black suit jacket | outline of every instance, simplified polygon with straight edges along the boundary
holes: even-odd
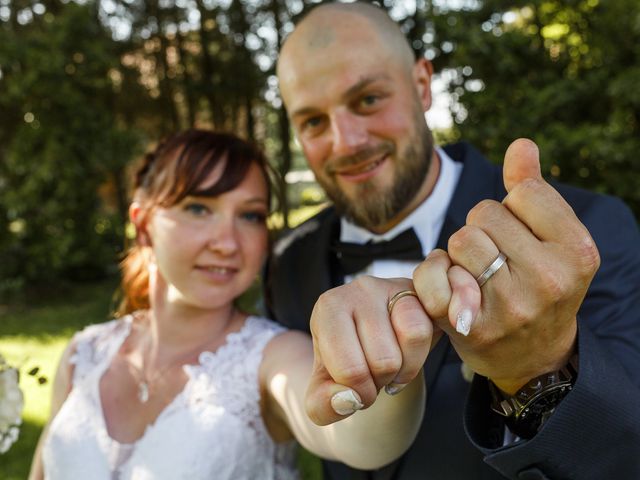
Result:
[[[533,439],[502,447],[503,423],[490,409],[486,379],[477,375],[471,384],[462,378],[460,359],[445,336],[429,355],[424,369],[428,388],[426,412],[422,427],[413,445],[403,457],[389,466],[373,472],[356,471],[336,462],[324,462],[325,477],[335,479],[503,479],[640,479],[640,235],[636,221],[627,207],[615,198],[599,195],[563,185],[554,185],[573,208],[598,245],[602,262],[579,313],[578,349],[580,353],[578,378],[575,386],[543,428]],[[328,208],[295,229],[277,243],[266,271],[266,292],[267,304],[274,318],[292,328],[308,331],[308,322],[315,302],[320,294],[342,282],[342,277],[328,247],[339,231],[339,219],[332,208]],[[502,200],[505,196],[501,168],[490,164],[470,145],[462,143],[444,148],[454,161],[463,163],[463,171],[448,211],[437,246],[446,249],[449,236],[464,225],[467,212],[482,199]]]

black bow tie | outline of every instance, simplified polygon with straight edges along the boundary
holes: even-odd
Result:
[[[365,244],[361,244],[346,242],[336,242],[332,245],[332,249],[335,253],[345,275],[350,275],[366,268],[372,261],[384,259],[393,260],[424,260],[421,244],[413,229],[411,228],[404,231],[389,241],[385,241],[374,243],[371,241]]]

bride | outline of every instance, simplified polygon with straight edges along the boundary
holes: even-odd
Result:
[[[322,428],[314,424],[304,413],[304,391],[314,364],[311,338],[300,332],[289,331],[267,319],[246,314],[235,303],[259,274],[268,250],[267,218],[271,197],[267,164],[260,150],[232,135],[191,129],[174,136],[147,155],[136,176],[134,199],[129,214],[136,231],[136,243],[123,263],[123,289],[125,296],[119,319],[89,327],[75,334],[61,358],[54,385],[51,418],[44,429],[34,457],[30,479],[281,479],[296,478],[294,438],[313,453],[363,469],[379,468],[397,458],[411,443],[420,424],[425,392],[421,376],[393,398],[382,393],[372,407],[350,416],[362,406],[356,393],[344,387],[326,401],[347,419]]]

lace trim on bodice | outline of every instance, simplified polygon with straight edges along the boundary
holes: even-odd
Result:
[[[74,365],[73,380],[74,385],[94,372],[97,367],[107,368],[109,364],[130,333],[133,320],[133,315],[128,315],[120,319],[89,326],[74,335],[73,342],[75,350],[69,361]]]

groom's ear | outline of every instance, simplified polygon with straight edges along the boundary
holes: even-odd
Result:
[[[147,212],[144,210],[139,202],[132,202],[129,208],[129,216],[130,222],[134,225],[136,233],[136,243],[140,246],[151,246],[151,239],[147,230]]]
[[[429,61],[424,58],[419,58],[413,66],[413,81],[422,105],[423,111],[426,112],[431,108],[432,102],[431,82],[433,73],[433,67],[430,61]]]

